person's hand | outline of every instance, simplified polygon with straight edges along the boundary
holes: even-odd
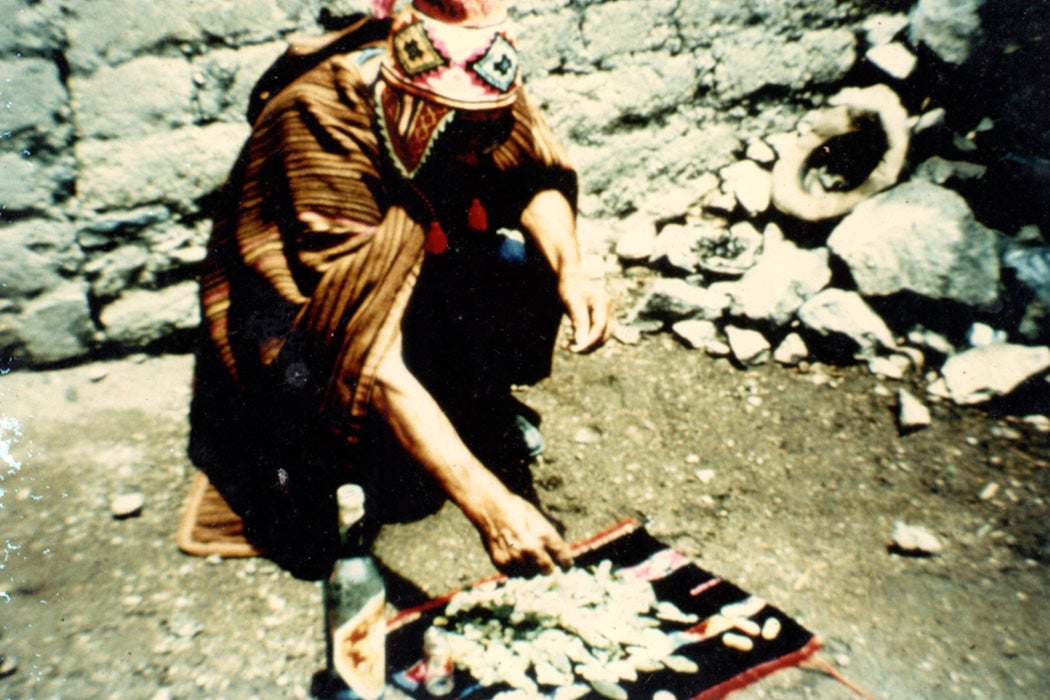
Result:
[[[568,349],[573,352],[584,353],[595,349],[607,341],[612,333],[612,303],[602,285],[588,278],[581,273],[562,274],[559,280],[559,294],[566,308],[572,327],[572,339],[568,344]]]
[[[491,559],[497,568],[510,575],[526,575],[552,572],[556,566],[566,568],[572,565],[572,557],[568,546],[547,519],[531,504],[519,496],[508,493],[491,502],[483,511],[476,523],[488,550]]]

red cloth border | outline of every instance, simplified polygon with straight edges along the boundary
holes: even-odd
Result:
[[[721,700],[731,693],[752,684],[781,669],[798,666],[816,654],[822,647],[822,641],[814,636],[806,645],[796,651],[751,668],[733,677],[694,696],[689,700]],[[633,518],[627,518],[608,528],[573,544],[571,548],[574,556],[596,549],[637,529],[640,524]],[[421,605],[398,612],[387,620],[387,632],[391,632],[418,619],[425,612],[447,603],[461,589],[457,589],[445,595],[431,600]],[[502,574],[498,574],[480,580],[473,585],[507,578]]]
[[[710,688],[695,696],[690,700],[720,700],[732,692],[743,688],[781,669],[797,666],[806,661],[821,649],[822,643],[817,637],[813,637],[804,647],[792,653],[751,668],[716,686]]]

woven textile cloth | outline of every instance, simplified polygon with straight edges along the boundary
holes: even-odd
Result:
[[[353,450],[369,427],[369,406],[378,364],[394,340],[428,256],[424,251],[425,231],[438,222],[451,239],[484,233],[496,239],[496,228],[518,225],[523,207],[541,190],[558,189],[575,204],[575,177],[563,151],[523,91],[512,105],[513,125],[508,139],[467,177],[443,173],[444,161],[434,156],[428,176],[438,193],[430,196],[424,183],[407,183],[394,168],[377,135],[373,86],[368,69],[386,45],[379,31],[390,25],[365,19],[333,44],[319,43],[314,62],[300,50],[265,76],[266,90],[256,90],[253,131],[217,201],[217,212],[201,281],[202,329],[191,418],[191,456],[253,532],[251,512],[268,500],[291,503],[284,514],[258,514],[271,530],[289,532],[303,518],[335,522],[329,510],[317,506],[318,494],[329,495],[354,466]],[[468,230],[468,211],[475,200],[486,213],[487,232]],[[309,533],[298,532],[289,539],[308,545]],[[402,328],[408,345],[414,329]]]
[[[665,670],[651,673],[640,672],[637,682],[622,684],[631,698],[650,700],[656,691],[666,690],[679,699],[716,700],[779,669],[800,664],[816,653],[821,645],[816,637],[780,610],[692,563],[683,555],[661,543],[632,521],[626,522],[576,547],[576,566],[589,566],[608,559],[624,575],[642,577],[650,582],[659,600],[673,602],[681,611],[698,615],[699,623],[662,623],[663,630],[683,632],[693,641],[679,648],[675,653],[693,660],[699,669],[694,675]],[[401,613],[390,620],[388,642],[388,664],[394,685],[410,695],[421,698],[429,697],[421,684],[421,660],[422,636],[432,620],[442,612],[450,596]],[[750,619],[760,624],[775,618],[780,629],[775,639],[764,639],[761,635],[750,637],[754,647],[746,652],[724,644],[724,633],[742,634],[736,629],[713,634],[707,623],[729,604],[748,609]],[[481,688],[465,672],[457,671],[455,689],[447,698],[469,698],[481,700],[507,689],[501,686]],[[595,692],[588,698],[600,698]]]

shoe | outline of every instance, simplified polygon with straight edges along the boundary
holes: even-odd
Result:
[[[516,414],[514,418],[515,426],[518,431],[528,457],[535,458],[539,456],[545,451],[546,445],[545,439],[538,427],[533,424],[524,416],[520,414]]]

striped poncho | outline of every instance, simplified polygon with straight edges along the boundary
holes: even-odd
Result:
[[[448,227],[464,212],[429,211],[410,196],[384,154],[376,131],[373,93],[354,53],[332,55],[301,75],[267,102],[220,198],[201,284],[203,326],[191,419],[191,454],[238,511],[252,509],[251,480],[281,480],[288,464],[319,470],[348,464],[342,449],[361,440],[379,362],[392,344],[424,261],[424,232],[434,215]],[[480,193],[494,225],[519,222],[522,209],[536,192],[556,187],[575,202],[575,178],[563,151],[522,91],[513,107],[514,124],[510,138],[492,154],[491,172]],[[364,46],[374,52],[382,43]]]

